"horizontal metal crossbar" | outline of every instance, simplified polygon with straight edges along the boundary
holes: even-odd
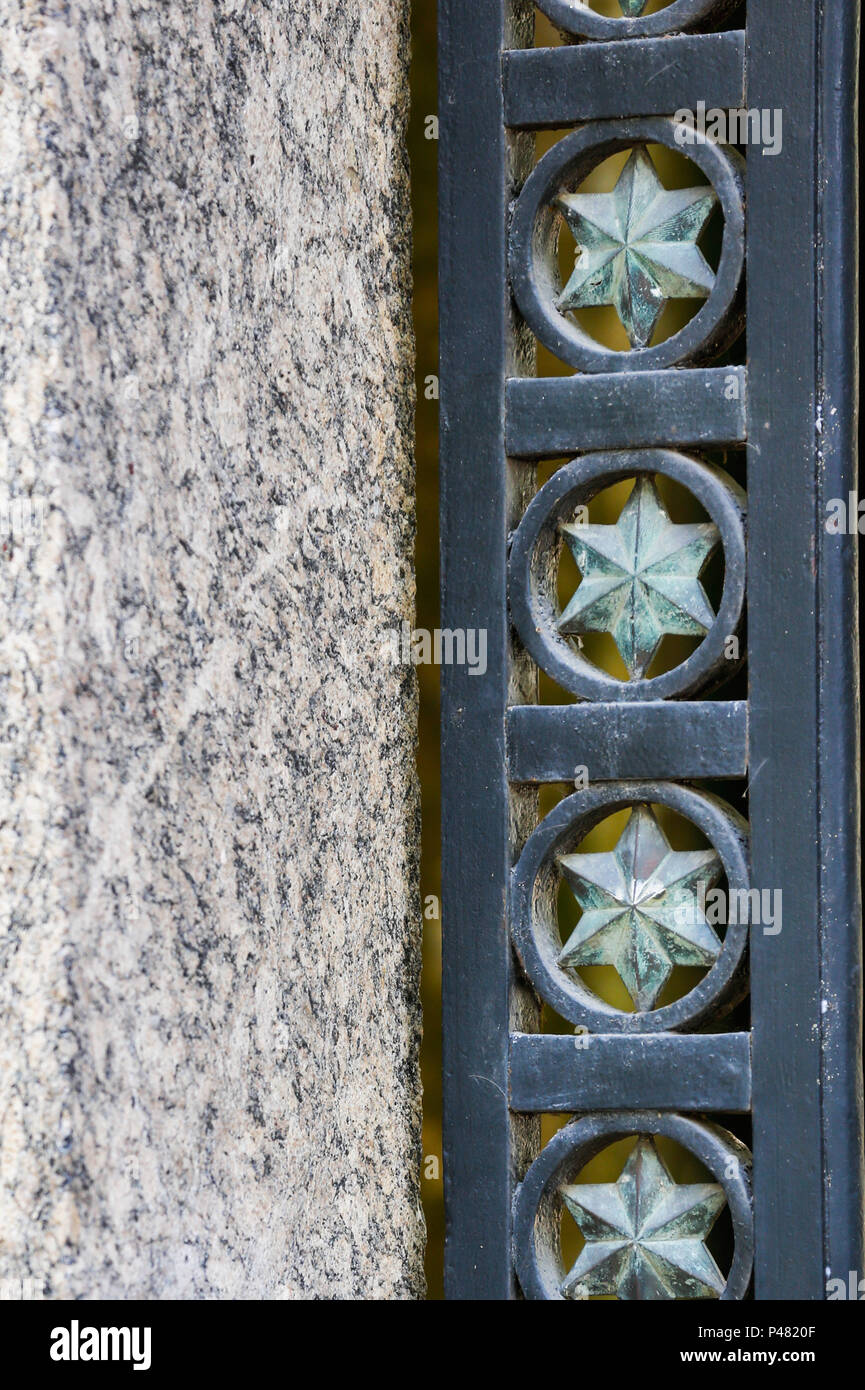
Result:
[[[686,1035],[662,1033],[653,1035],[587,1034],[574,1036],[512,1034],[510,1040],[509,1086],[511,1108],[518,1112],[576,1112],[639,1108],[660,1110],[747,1113],[751,1103],[751,1071],[750,1034]]]
[[[742,366],[701,369],[589,374],[557,378],[510,378],[506,385],[506,447],[510,457],[532,459],[550,458],[569,452],[665,446],[735,445],[746,442],[747,372]]]
[[[576,122],[624,116],[666,115],[681,109],[695,109],[699,100],[709,108],[740,108],[745,95],[745,33],[733,31],[724,33],[522,50],[507,50],[503,56],[505,122],[509,127],[527,129],[555,128]]]
[[[590,782],[640,778],[723,779],[744,776],[748,761],[748,718],[746,701],[587,703],[562,706],[518,706],[507,711],[508,768],[510,780],[519,783],[574,781],[578,768],[586,768]]]

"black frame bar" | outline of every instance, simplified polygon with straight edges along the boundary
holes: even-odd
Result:
[[[508,774],[515,783],[548,783],[577,781],[577,768],[591,768],[593,780],[660,779],[732,779],[745,775],[748,764],[747,703],[742,701],[715,701],[670,702],[656,701],[637,704],[592,702],[561,706],[523,706],[507,711]]]
[[[514,1111],[579,1112],[647,1108],[660,1110],[746,1113],[751,1107],[751,1075],[750,1034],[676,1035],[662,1034],[648,1035],[512,1035],[510,1057],[510,1103]],[[612,1076],[616,1078],[615,1093],[609,1084]]]
[[[443,1057],[443,1138],[446,1215],[445,1283],[448,1298],[510,1299],[516,1295],[510,1242],[514,1155],[513,1122],[508,1106],[509,1023],[513,968],[505,909],[505,892],[510,868],[509,799],[505,754],[505,714],[508,704],[507,538],[509,525],[504,425],[504,383],[513,370],[514,346],[509,314],[506,247],[508,135],[505,127],[500,54],[510,41],[508,0],[440,0],[439,38],[440,184],[440,297],[442,626],[487,630],[487,671],[482,679],[471,679],[465,666],[442,669],[442,789]]]
[[[855,253],[848,230],[829,209],[835,199],[850,216],[851,127],[836,141],[821,141],[827,114],[839,136],[840,102],[849,113],[851,90],[838,87],[836,70],[825,67],[826,44],[851,80],[852,6],[827,6],[812,0],[799,4],[794,24],[784,0],[763,0],[749,10],[747,62],[750,105],[785,111],[784,145],[778,157],[750,160],[748,190],[749,541],[750,817],[753,885],[783,891],[784,921],[780,937],[752,931],[753,1133],[756,1261],[755,1288],[758,1299],[822,1299],[832,1262],[827,1220],[836,1174],[846,1190],[847,1259],[843,1273],[862,1267],[861,1052],[855,1051],[861,1019],[858,786],[855,565],[853,539],[826,535],[824,499],[854,477],[855,453],[851,445],[851,305],[826,302],[818,265],[828,259],[834,279],[855,276]],[[833,407],[843,413],[830,451],[823,425]],[[840,1148],[843,1174],[826,1159]],[[825,353],[825,333],[839,352]],[[827,224],[836,244],[825,246]],[[838,1065],[830,1075],[827,1055]]]
[[[638,42],[615,41],[597,45],[505,52],[503,62],[506,125],[514,129],[554,128],[588,120],[615,117],[625,110],[632,116],[668,114],[677,109],[694,109],[700,99],[709,107],[737,108],[743,103],[745,88],[744,34],[732,31],[718,34],[675,36]]]
[[[841,545],[824,544],[818,574],[819,646],[818,689],[822,691],[818,746],[819,802],[822,848],[820,896],[822,988],[828,1007],[823,1014],[821,1092],[823,1116],[824,1230],[827,1276],[847,1278],[850,1270],[865,1271],[862,1057],[863,1053],[861,896],[860,701],[858,577],[857,538],[847,535]],[[823,396],[819,517],[826,517],[827,502],[856,490],[859,398],[858,363],[859,294],[857,276],[859,248],[858,132],[860,9],[859,0],[842,7],[825,6],[818,36],[820,100],[818,119],[824,158],[818,216],[819,372]]]
[[[663,446],[733,446],[745,443],[747,374],[743,367],[653,371],[541,379],[524,377],[506,383],[506,443],[510,457],[527,459],[546,458],[573,451],[588,452],[598,448],[629,448]]]

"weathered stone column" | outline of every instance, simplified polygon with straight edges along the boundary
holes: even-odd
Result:
[[[0,512],[2,519],[0,873],[0,1279],[34,1279],[54,1298],[395,1298],[422,1292],[419,1190],[417,803],[414,767],[415,685],[383,657],[383,633],[413,616],[412,346],[409,310],[409,213],[404,136],[407,102],[408,0],[68,0],[0,0]]]

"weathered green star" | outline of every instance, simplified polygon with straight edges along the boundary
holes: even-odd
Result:
[[[627,17],[635,17],[641,15],[646,7],[648,0],[619,0],[620,8]]]
[[[560,1288],[566,1297],[583,1298],[593,1295],[615,1295],[622,1300],[661,1300],[718,1298],[726,1282],[704,1242],[726,1202],[723,1187],[714,1183],[676,1185],[650,1137],[640,1137],[615,1184],[572,1184],[562,1189],[563,1201],[585,1237],[586,1244]]]
[[[649,804],[636,804],[613,852],[566,855],[557,862],[584,912],[559,957],[559,963],[572,968],[601,964],[614,966],[639,1012],[653,1008],[675,965],[711,966],[720,951],[720,942],[700,906],[700,891],[707,892],[721,876],[722,863],[714,849],[682,852],[672,850]]]
[[[704,636],[715,617],[698,577],[720,538],[718,528],[712,523],[672,524],[652,477],[640,475],[615,525],[562,524],[560,529],[582,575],[582,581],[559,619],[559,630],[567,635],[591,631],[610,632],[632,679],[642,678],[665,634]]]
[[[612,192],[604,194],[561,194],[555,201],[567,221],[578,246],[574,272],[555,304],[561,311],[603,305],[614,305],[633,347],[647,347],[667,300],[707,298],[716,277],[696,243],[719,198],[710,187],[667,190],[660,180],[646,146],[635,146]]]

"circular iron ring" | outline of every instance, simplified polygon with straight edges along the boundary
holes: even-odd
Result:
[[[561,1187],[573,1181],[591,1159],[615,1141],[638,1134],[665,1136],[693,1153],[724,1189],[732,1221],[735,1245],[733,1259],[721,1301],[743,1300],[750,1284],[754,1250],[751,1186],[751,1157],[744,1145],[729,1132],[711,1123],[674,1114],[639,1111],[595,1114],[582,1117],[559,1131],[531,1166],[516,1195],[514,1210],[514,1257],[520,1284],[527,1300],[567,1300],[559,1288],[565,1274],[560,1249]]]
[[[623,16],[610,18],[589,11],[586,5],[575,0],[537,0],[538,6],[564,33],[590,39],[622,39],[660,35],[701,26],[710,21],[723,19],[734,8],[738,0],[677,0],[662,10],[653,14],[630,18]]]
[[[513,537],[509,563],[509,596],[512,619],[522,641],[536,664],[568,691],[584,699],[622,701],[664,698],[689,694],[702,687],[718,685],[735,673],[743,658],[732,660],[727,655],[727,639],[740,630],[745,596],[745,493],[722,469],[668,449],[587,454],[562,466],[534,497]],[[637,474],[660,474],[682,485],[698,500],[720,531],[725,567],[722,597],[714,622],[698,647],[681,663],[667,673],[630,681],[618,680],[591,663],[559,632],[556,575],[560,541],[558,525],[605,488]]]
[[[738,152],[698,138],[684,150],[675,141],[676,123],[666,117],[593,122],[563,138],[541,159],[529,177],[518,198],[511,227],[509,260],[512,291],[521,313],[537,338],[557,357],[583,372],[612,372],[656,369],[707,360],[729,346],[741,330],[744,315],[740,287],[744,262],[744,162]],[[656,346],[619,352],[602,346],[573,320],[559,312],[553,303],[561,288],[557,252],[559,214],[552,204],[557,194],[577,185],[605,158],[641,143],[662,144],[683,154],[707,176],[719,199],[724,219],[722,250],[714,285],[703,306],[682,329]]]
[[[719,956],[696,986],[676,1001],[649,1011],[625,1012],[601,1000],[583,981],[567,972],[557,961],[563,947],[558,921],[559,856],[572,852],[594,827],[613,813],[644,802],[663,805],[698,827],[720,857],[730,893],[738,893],[737,902],[746,902],[750,881],[747,847],[747,822],[731,807],[715,795],[671,782],[620,781],[593,785],[562,800],[544,819],[529,838],[511,875],[510,921],[513,942],[522,966],[538,994],[563,1018],[592,1033],[654,1033],[699,1027],[711,1015],[718,1016],[730,1009],[745,992],[745,957],[749,927],[747,920],[728,922]]]

